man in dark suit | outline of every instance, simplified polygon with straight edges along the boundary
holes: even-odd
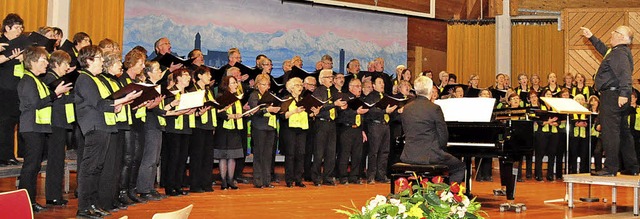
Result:
[[[417,95],[416,99],[405,106],[401,111],[401,118],[405,135],[405,144],[404,149],[400,158],[402,162],[416,164],[440,164],[447,165],[449,168],[451,182],[456,182],[461,183],[464,178],[465,165],[462,161],[450,154],[444,151],[448,138],[448,132],[441,107],[436,105],[429,100],[433,87],[433,82],[428,78],[424,76],[420,76],[415,80],[414,84]]]
[[[588,28],[581,27],[584,36],[588,38],[598,52],[604,56],[599,68],[595,76],[595,87],[600,93],[601,102],[599,107],[600,113],[599,117],[602,128],[602,139],[604,151],[607,156],[604,165],[604,169],[596,172],[592,172],[591,175],[600,176],[615,176],[620,168],[620,159],[621,157],[625,169],[620,172],[624,175],[638,175],[639,168],[633,142],[633,138],[626,119],[629,114],[629,98],[632,91],[632,85],[631,81],[634,63],[631,51],[629,47],[633,40],[633,30],[626,26],[618,26],[611,34],[610,43],[613,48],[608,48],[604,43],[594,36]]]

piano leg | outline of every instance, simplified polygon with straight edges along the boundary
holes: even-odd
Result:
[[[472,197],[471,193],[472,187],[472,172],[473,172],[471,168],[471,157],[463,157],[466,169],[465,170],[465,185],[466,189],[465,194],[466,196],[471,198]]]
[[[520,162],[516,161],[505,160],[501,159],[500,166],[501,185],[506,187],[506,192],[507,200],[515,200],[515,188],[516,184],[517,176],[519,172],[517,167],[519,166]]]

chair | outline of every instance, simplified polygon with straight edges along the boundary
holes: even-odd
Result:
[[[0,193],[0,215],[6,216],[11,215],[11,218],[20,219],[25,219],[29,218],[33,219],[33,213],[31,204],[30,199],[28,193],[26,189],[21,189],[12,191]]]
[[[186,219],[188,218],[193,207],[193,204],[190,204],[190,205],[182,209],[171,212],[161,213],[157,213],[153,215],[152,219]]]

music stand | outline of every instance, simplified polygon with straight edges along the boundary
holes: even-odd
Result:
[[[578,103],[574,100],[569,98],[555,98],[541,97],[540,99],[542,100],[551,107],[553,111],[559,114],[566,114],[567,124],[565,127],[566,131],[566,152],[564,157],[565,163],[565,171],[568,175],[569,171],[569,164],[568,166],[569,158],[569,139],[570,127],[569,123],[571,114],[584,114],[589,115],[592,113],[588,109]],[[560,199],[547,200],[543,203],[563,202],[568,200],[568,190],[566,184],[565,189],[565,194],[564,198]]]

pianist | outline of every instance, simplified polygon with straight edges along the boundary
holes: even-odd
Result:
[[[413,164],[440,164],[447,165],[449,168],[451,182],[456,182],[461,183],[464,178],[465,167],[462,161],[448,153],[444,150],[447,144],[448,136],[447,126],[444,120],[442,109],[430,101],[431,93],[433,89],[433,84],[432,80],[424,76],[420,76],[414,81],[415,90],[417,95],[416,99],[405,106],[401,118],[405,135],[405,146],[400,158],[402,162]]]

